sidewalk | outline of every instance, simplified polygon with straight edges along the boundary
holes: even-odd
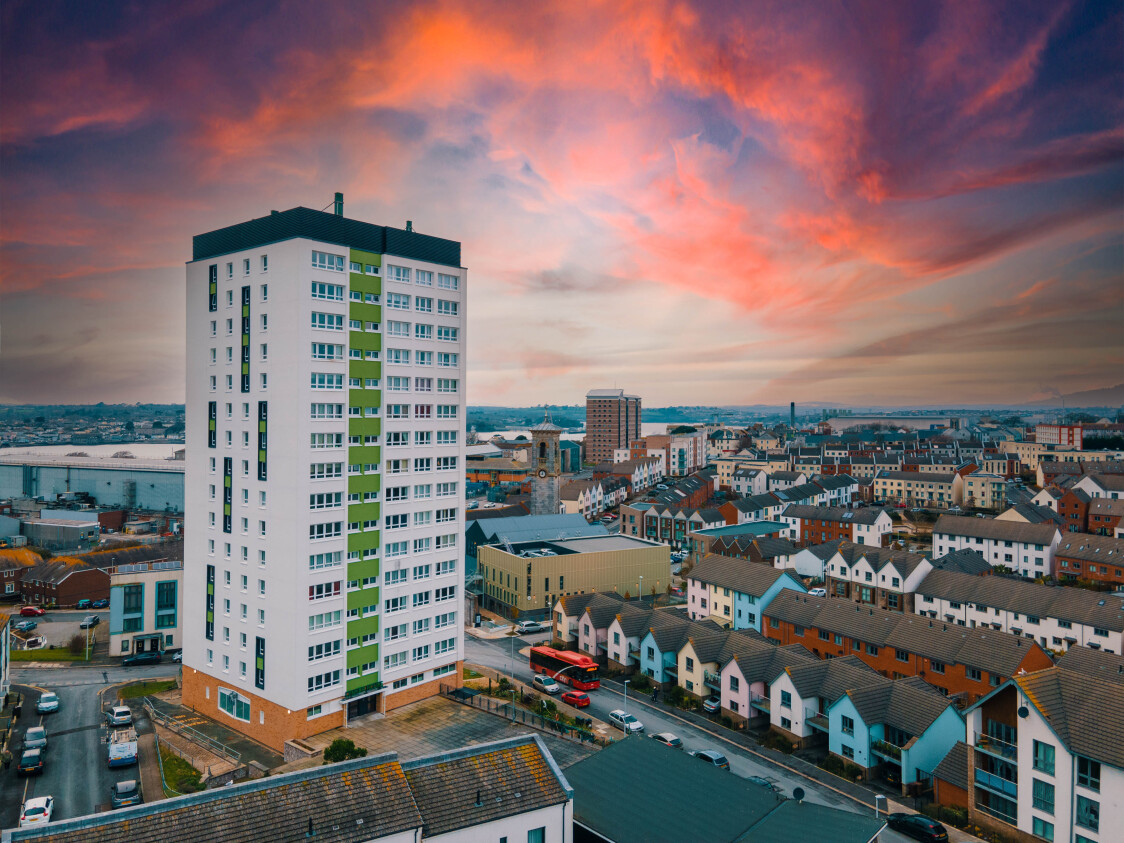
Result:
[[[171,718],[184,726],[189,727],[239,753],[243,765],[255,760],[267,770],[278,766],[284,762],[283,756],[246,736],[182,705],[179,690],[172,690],[146,698],[157,712]]]
[[[724,728],[709,718],[696,712],[687,712],[663,702],[652,703],[649,697],[630,695],[630,705],[634,701],[639,704],[677,718],[729,742],[755,756],[762,761],[813,781],[872,809],[876,807],[876,796],[884,796],[886,800],[878,800],[879,806],[889,813],[901,812],[916,813],[914,809],[903,803],[900,793],[892,794],[836,776],[799,757],[758,745],[755,739],[747,733]],[[983,843],[978,838],[952,826],[947,826],[950,843]],[[623,693],[623,684],[602,678],[602,686],[618,693]]]

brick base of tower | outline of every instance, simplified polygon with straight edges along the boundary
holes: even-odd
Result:
[[[284,751],[285,740],[305,738],[345,725],[345,714],[343,710],[308,719],[306,709],[290,710],[240,688],[234,689],[231,683],[185,666],[182,678],[182,704],[280,753]],[[232,717],[218,707],[218,690],[220,686],[233,689],[250,700],[250,721],[245,722]]]
[[[560,478],[555,476],[549,476],[542,478],[536,476],[532,478],[531,490],[530,515],[548,515],[559,514],[559,500]]]

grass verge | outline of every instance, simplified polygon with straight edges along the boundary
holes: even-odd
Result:
[[[166,798],[178,795],[200,791],[204,789],[200,772],[187,762],[173,753],[161,747],[160,754],[165,784],[164,789]]]
[[[464,667],[462,673],[462,677],[466,680],[482,678],[482,674],[468,667]]]
[[[81,662],[85,661],[84,653],[72,654],[65,648],[22,650],[11,650],[11,661],[16,662],[20,661],[27,662]]]
[[[144,681],[122,687],[119,691],[119,697],[124,700],[137,698],[166,691],[176,687],[176,680],[159,680],[157,681]]]

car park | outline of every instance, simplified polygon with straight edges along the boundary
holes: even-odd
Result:
[[[91,608],[98,609],[109,608],[110,603],[108,599],[100,599],[95,601],[91,604]]]
[[[19,822],[21,828],[48,823],[52,820],[54,797],[48,796],[30,798],[25,802],[21,811]]]
[[[35,617],[44,615],[45,611],[39,607],[33,606],[23,606],[19,613],[23,617]]]
[[[100,618],[97,614],[86,616],[79,625],[79,629],[90,629],[100,624]]]
[[[45,728],[41,726],[28,727],[24,734],[23,743],[23,749],[37,749],[46,750],[48,742],[47,732]]]
[[[116,783],[110,787],[111,797],[111,807],[115,809],[143,803],[139,782],[135,780],[125,780]]]
[[[19,762],[17,766],[17,775],[22,776],[37,775],[42,774],[44,768],[41,749],[27,749],[22,754]]]
[[[75,609],[82,610],[92,608],[92,600],[88,599],[80,599],[75,605]]]
[[[571,690],[561,694],[561,700],[566,703],[575,707],[580,708],[590,706],[591,700],[588,694],[582,691]]]
[[[609,720],[615,726],[628,734],[636,733],[640,733],[644,731],[644,726],[634,715],[629,714],[622,710],[614,710],[609,713]]]
[[[677,749],[682,749],[683,745],[681,739],[672,733],[667,732],[652,734],[650,738],[666,746]]]
[[[721,707],[721,701],[720,697],[716,695],[712,695],[703,701],[703,710],[709,713],[714,713],[719,711]]]
[[[123,658],[122,663],[123,667],[135,666],[160,663],[162,659],[161,653],[157,651],[151,651],[147,652],[139,653]]]
[[[52,692],[42,692],[36,704],[36,712],[41,714],[58,712],[60,706],[60,702],[58,696]]]
[[[819,597],[826,597],[826,589],[821,587],[813,588],[808,590],[808,596]]]
[[[561,693],[561,685],[553,678],[544,674],[536,674],[532,681],[532,687],[551,695]]]
[[[724,755],[715,750],[700,750],[690,753],[692,756],[712,765],[720,769],[729,770],[730,768],[729,762]]]
[[[114,706],[106,712],[106,718],[108,726],[122,726],[131,725],[132,721],[132,712],[127,706]]]
[[[548,631],[550,628],[550,624],[532,620],[524,620],[517,623],[515,627],[516,631],[520,634],[524,634],[536,632]]]
[[[929,843],[947,843],[949,836],[946,828],[940,823],[928,817],[918,814],[892,813],[887,816],[887,825],[892,829],[912,838]]]

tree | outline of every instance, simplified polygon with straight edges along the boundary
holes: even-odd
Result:
[[[130,420],[124,424],[124,429],[129,432],[133,432],[135,429],[134,422]]]
[[[361,747],[357,747],[351,739],[337,738],[324,751],[324,763],[325,765],[351,759],[365,757],[367,754],[367,750]]]

